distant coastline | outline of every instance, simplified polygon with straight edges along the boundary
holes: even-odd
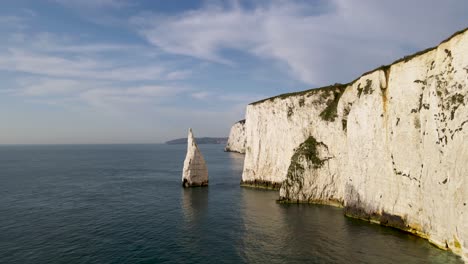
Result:
[[[197,145],[198,144],[226,144],[228,139],[227,137],[202,137],[200,138],[196,138]],[[187,138],[179,138],[177,139],[176,139],[165,142],[165,144],[173,145],[178,144],[186,144],[187,142]]]

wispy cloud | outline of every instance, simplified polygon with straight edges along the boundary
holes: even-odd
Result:
[[[11,39],[12,44],[26,45],[31,50],[45,52],[77,53],[79,54],[100,53],[121,52],[125,53],[132,52],[148,52],[151,50],[142,46],[119,43],[109,43],[91,42],[87,43],[79,40],[79,38],[73,37],[66,35],[59,35],[49,32],[36,32],[35,34],[29,35],[22,34],[22,38],[16,39]]]
[[[199,92],[192,93],[191,96],[196,99],[201,100],[209,98],[212,94],[210,92],[204,91],[197,91]]]
[[[9,14],[3,14],[5,13],[0,14],[0,28],[18,31],[23,30],[27,28],[30,21],[37,16],[36,12],[33,12],[35,11],[29,9],[23,8],[24,9],[17,10],[17,12]]]
[[[4,25],[5,24],[13,25],[17,24],[21,24],[24,20],[24,18],[19,16],[13,15],[2,15],[4,16],[0,16],[0,23]]]
[[[0,69],[5,70],[59,78],[77,78],[116,81],[157,81],[178,80],[186,78],[191,74],[191,70],[172,66],[157,59],[157,52],[147,47],[114,43],[97,43],[93,42],[87,43],[80,42],[70,36],[60,36],[45,32],[29,35],[15,32],[7,38],[9,42],[3,51],[0,50]],[[152,61],[147,59],[153,57]]]
[[[162,48],[168,52],[191,56],[216,62],[227,64],[232,64],[231,60],[222,56],[219,52],[223,49],[231,48],[236,49],[247,49],[257,42],[257,38],[255,29],[255,25],[260,23],[262,17],[253,15],[255,13],[245,13],[242,9],[225,10],[219,7],[214,6],[210,6],[206,9],[193,11],[174,16],[145,15],[132,18],[131,22],[140,28],[140,33],[151,43]]]
[[[178,95],[187,90],[187,85],[176,83],[188,78],[192,74],[192,70],[179,65],[174,61],[170,62],[159,59],[158,53],[154,48],[120,43],[105,43],[79,40],[69,35],[59,35],[47,32],[37,32],[28,35],[17,31],[11,33],[0,46],[0,71],[7,72],[16,76],[14,85],[2,91],[9,95],[30,98],[36,102],[63,106],[80,104],[114,112],[128,104],[139,105],[150,103],[155,105]]]
[[[197,91],[191,94],[192,97],[199,100],[213,101],[217,102],[221,101],[222,102],[228,102],[238,104],[240,104],[245,107],[246,104],[259,100],[262,98],[266,98],[267,96],[262,94],[248,93],[218,93],[201,90],[202,91]]]
[[[41,5],[31,4],[31,9],[23,9],[24,3],[10,5],[0,13],[0,75],[2,79],[0,102],[0,116],[9,121],[1,123],[0,142],[66,142],[151,142],[185,133],[185,126],[192,126],[203,135],[220,135],[228,133],[231,123],[241,118],[244,113],[246,104],[271,95],[318,85],[351,80],[364,71],[391,61],[409,52],[434,45],[446,36],[468,24],[466,13],[468,2],[455,0],[376,1],[372,0],[319,0],[315,1],[293,0],[256,1],[252,0],[205,1],[196,9],[190,9],[194,4],[168,4],[163,1],[98,0],[46,0]]]
[[[149,104],[155,106],[160,103],[173,99],[183,93],[192,91],[191,89],[181,86],[159,85],[140,85],[132,86],[126,85],[122,86],[113,82],[88,80],[41,78],[28,77],[17,80],[18,86],[16,89],[7,89],[2,91],[7,94],[34,99],[38,102],[44,102],[48,104],[52,104],[66,106],[67,103],[77,103],[108,110],[116,111],[125,104],[136,104],[143,108]]]
[[[154,103],[157,101],[167,100],[167,98],[177,95],[186,90],[185,88],[165,86],[139,86],[135,87],[115,88],[109,88],[105,87],[88,90],[80,94],[80,98],[91,105],[99,107],[105,107],[109,108],[114,106],[115,104],[128,103],[140,103],[149,102]]]
[[[121,8],[130,5],[130,1],[126,0],[52,0],[55,2],[68,7],[94,8],[104,8],[108,7],[113,8]]]
[[[19,89],[11,90],[10,91],[17,95],[26,96],[47,96],[54,95],[52,96],[62,95],[66,95],[78,92],[83,90],[87,88],[85,83],[76,80],[58,79],[27,79],[19,80],[20,85]]]
[[[18,49],[12,49],[0,55],[0,70],[6,70],[62,78],[81,78],[101,80],[128,81],[171,80],[187,76],[187,70],[179,71],[171,71],[162,66],[154,65],[118,66],[118,63],[112,63],[108,61],[104,61],[93,58],[83,57],[67,58],[45,54],[40,54]]]
[[[27,19],[25,16],[15,15],[0,15],[0,26],[3,28],[12,28],[16,30],[21,30],[25,28],[26,28],[27,22],[26,24]]]
[[[211,4],[199,9],[171,16],[144,14],[135,17],[131,20],[143,37],[153,44],[170,53],[186,55],[205,60],[231,65],[237,63],[234,59],[226,55],[225,51],[231,49],[238,50],[263,59],[273,59],[285,63],[294,77],[310,84],[320,84],[349,79],[368,68],[380,65],[405,54],[409,49],[418,49],[433,45],[451,32],[465,26],[467,21],[466,15],[459,11],[468,9],[468,1],[427,1],[419,0],[410,2],[399,0],[386,3],[367,0],[354,1],[338,0],[326,1],[317,1],[315,5],[305,1],[272,1],[268,4],[258,5],[252,9],[243,7],[237,0],[231,6]],[[422,5],[425,12],[420,12]]]

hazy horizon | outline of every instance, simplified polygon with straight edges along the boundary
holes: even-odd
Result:
[[[468,25],[468,2],[455,0],[445,1],[403,0],[379,2],[368,0],[351,1],[339,0],[289,1],[239,0],[223,1],[211,0],[189,1],[71,0],[18,1],[8,0],[3,2],[0,14],[0,79],[0,145],[111,144],[158,144],[172,139],[186,137],[188,128],[192,127],[197,137],[227,137],[232,124],[244,117],[245,108],[248,103],[271,96],[336,83],[347,83],[367,71],[391,62],[406,55],[431,47]]]
[[[90,142],[68,143],[0,143],[0,146],[35,146],[35,145],[39,146],[44,145],[44,146],[63,145],[142,145],[165,144],[169,141],[179,139],[185,139],[188,137],[184,137],[170,138],[170,139],[160,142],[112,142],[114,143],[108,142]],[[208,136],[200,135],[202,136],[197,136],[196,139],[203,138],[228,138],[228,135],[222,136]],[[208,143],[211,144],[213,143]]]

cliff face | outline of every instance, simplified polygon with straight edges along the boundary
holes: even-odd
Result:
[[[246,115],[246,133],[247,143],[242,180],[244,184],[255,185],[263,184],[276,188],[285,180],[294,150],[310,136],[312,131],[315,138],[322,142],[327,138],[331,141],[343,139],[340,122],[328,122],[323,120],[320,115],[330,102],[331,107],[336,104],[344,87],[336,86],[290,95],[282,96],[247,106]],[[329,171],[337,170],[337,166],[326,166]],[[329,149],[330,153],[338,153],[338,150]],[[327,160],[328,165],[334,161]],[[327,156],[327,152],[320,155]],[[334,148],[331,144],[327,143],[330,147]],[[321,152],[326,151],[321,148]]]
[[[310,202],[332,204],[344,206],[347,215],[372,221],[406,230],[427,238],[437,245],[468,257],[468,31],[455,35],[435,48],[365,74],[350,84],[333,86],[275,97],[251,104],[247,107],[245,129],[246,137],[245,160],[242,180],[244,184],[257,186],[263,184],[280,189],[280,200],[291,202]]]
[[[229,136],[225,149],[225,151],[232,152],[245,153],[246,138],[245,135],[245,120],[242,120],[237,122],[232,126]]]

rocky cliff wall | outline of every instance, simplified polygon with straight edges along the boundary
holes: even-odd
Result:
[[[439,246],[468,257],[468,33],[465,29],[436,47],[403,59],[365,74],[350,84],[337,85],[274,97],[250,104],[247,108],[245,128],[246,140],[246,152],[242,182],[246,185],[280,188],[280,200],[290,202],[309,202],[340,205],[344,207],[347,215],[399,228],[422,236]]]
[[[236,122],[231,128],[227,144],[226,143],[225,151],[232,152],[245,153],[246,140],[245,133],[245,120],[243,120]]]

